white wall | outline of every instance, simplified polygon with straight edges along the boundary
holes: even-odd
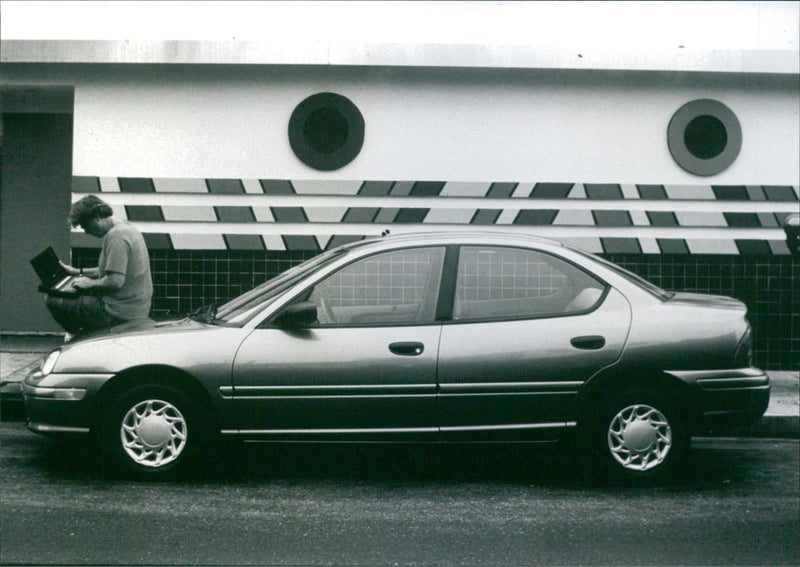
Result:
[[[797,185],[800,174],[800,95],[795,77],[667,73],[608,73],[589,71],[460,70],[385,68],[249,67],[232,70],[215,67],[147,67],[143,70],[122,69],[112,74],[86,72],[75,78],[74,174],[78,176],[396,180],[579,182],[596,183],[760,185]],[[351,164],[335,172],[320,173],[302,164],[291,151],[286,128],[293,109],[304,98],[322,90],[335,92],[351,99],[365,116],[366,132],[363,151]],[[713,98],[726,104],[738,116],[744,134],[741,155],[727,171],[707,179],[684,172],[671,158],[666,141],[668,121],[683,104],[697,98]]]

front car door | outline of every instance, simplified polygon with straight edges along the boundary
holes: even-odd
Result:
[[[617,291],[573,264],[551,254],[525,248],[478,246],[465,246],[460,249],[452,319],[442,330],[439,369],[441,427],[446,438],[520,439],[542,436],[549,437],[570,425],[570,408],[581,385],[597,371],[617,360],[625,343],[630,323],[630,308],[626,299]]]
[[[236,357],[233,370],[233,391],[239,432],[250,436],[270,438],[351,439],[417,439],[436,434],[436,368],[441,327],[436,321],[436,307],[445,251],[443,247],[422,247],[380,253],[356,260],[308,289],[301,290],[293,303],[310,302],[317,306],[318,323],[301,330],[286,330],[267,324],[255,330],[243,343]]]

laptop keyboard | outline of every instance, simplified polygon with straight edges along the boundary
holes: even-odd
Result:
[[[64,280],[54,287],[57,291],[67,293],[77,293],[80,291],[74,286],[75,278],[71,276]]]

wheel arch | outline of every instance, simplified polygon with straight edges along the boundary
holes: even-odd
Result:
[[[666,372],[641,368],[630,369],[610,368],[596,375],[586,382],[579,392],[574,405],[574,415],[579,426],[590,424],[609,403],[622,396],[636,392],[655,393],[674,410],[680,412],[679,418],[687,424],[691,422],[694,404],[690,387],[680,379]]]
[[[102,422],[104,411],[109,405],[109,401],[138,385],[148,385],[170,387],[178,390],[185,394],[192,402],[197,404],[198,414],[203,416],[205,425],[209,433],[219,432],[219,416],[208,392],[195,377],[181,369],[165,365],[143,365],[126,369],[116,374],[104,384],[95,398],[92,410],[91,428],[96,431]]]

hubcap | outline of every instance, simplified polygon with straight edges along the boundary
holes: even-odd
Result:
[[[141,465],[156,468],[164,466],[176,460],[186,446],[187,434],[187,424],[181,412],[174,405],[161,400],[146,400],[137,404],[128,411],[123,419],[120,432],[123,447],[128,456]]]
[[[657,466],[665,461],[672,445],[672,433],[671,428],[665,416],[655,408],[647,405],[640,404],[629,406],[622,410],[612,419],[607,436],[609,449],[612,455],[624,468],[639,471],[645,471]]]

